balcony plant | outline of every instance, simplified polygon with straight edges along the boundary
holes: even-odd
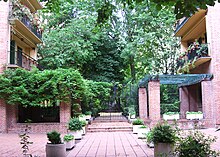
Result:
[[[143,124],[140,128],[139,126],[138,133],[138,138],[142,139],[146,138],[146,134],[150,131],[148,127],[144,125]]]
[[[186,119],[192,120],[196,119],[200,120],[203,119],[203,113],[201,111],[195,112],[191,112],[187,111],[186,114]]]
[[[142,120],[138,118],[139,119],[137,119],[132,122],[133,128],[133,133],[136,134],[138,133],[139,126],[140,128],[143,124],[144,126],[144,124],[143,120]]]
[[[166,155],[168,156],[173,154],[174,149],[174,145],[178,138],[177,134],[176,136],[177,130],[170,125],[166,123],[158,123],[152,130],[152,140],[154,144],[154,156],[157,157]]]
[[[71,134],[76,138],[74,139],[78,140],[82,139],[82,131],[81,133],[82,128],[82,124],[79,119],[80,118],[71,118],[68,124],[68,129],[70,130],[70,134]]]
[[[180,116],[178,112],[167,112],[163,114],[163,119],[166,120],[176,120],[180,118]]]
[[[75,141],[74,136],[70,134],[66,134],[63,139],[66,146],[66,150],[68,150],[72,149],[75,145]]]
[[[66,157],[66,149],[65,144],[61,142],[60,133],[59,133],[56,131],[51,131],[53,132],[48,132],[47,135],[48,141],[49,139],[50,143],[47,143],[46,146],[46,157]]]

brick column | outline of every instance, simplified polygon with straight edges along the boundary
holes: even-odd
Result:
[[[213,100],[213,93],[210,91],[213,91],[212,84],[212,82],[210,81],[203,81],[201,82],[202,90],[202,109],[204,116],[205,126],[208,127],[214,127],[216,123],[216,121],[215,117],[217,114],[216,115],[216,110],[214,104],[215,104]]]
[[[140,88],[139,89],[139,95],[138,93],[139,99],[139,117],[144,120],[148,118],[147,111],[147,95],[146,88],[142,87]]]
[[[8,45],[10,42],[10,35],[8,19],[9,11],[9,1],[5,2],[4,1],[0,1],[0,6],[1,4],[0,11],[0,42],[0,73],[2,73],[5,68],[4,68],[5,66],[8,62]]]
[[[7,116],[6,112],[7,114],[6,109],[6,105],[4,101],[0,99],[0,133],[6,133],[7,131],[7,117],[6,114]]]
[[[149,117],[151,121],[152,119],[152,123],[153,125],[159,121],[161,117],[160,114],[160,82],[158,81],[150,81],[148,84],[149,101]]]
[[[61,102],[60,105],[60,123],[68,123],[68,122],[71,117],[71,105],[68,103]]]
[[[188,93],[189,95],[188,88],[186,87],[182,87],[180,88],[179,89],[180,104],[180,115],[181,113],[180,118],[182,119],[186,119],[186,112],[189,111],[189,102]]]

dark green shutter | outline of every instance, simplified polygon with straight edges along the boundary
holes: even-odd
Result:
[[[10,64],[15,64],[15,41],[13,40],[11,40],[10,45]]]

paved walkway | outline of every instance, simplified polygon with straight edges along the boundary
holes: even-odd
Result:
[[[137,139],[137,135],[130,132],[97,132],[95,133],[88,133],[84,136],[82,140],[78,141],[75,147],[71,151],[67,151],[67,156],[70,157],[116,157],[114,156],[126,157],[124,156],[137,157],[135,156],[142,157],[153,156],[153,149],[148,148],[145,142],[139,139]],[[22,157],[21,150],[20,139],[17,134],[0,134],[0,153],[1,151],[0,157]],[[29,148],[30,152],[33,156],[42,157],[46,157],[45,151],[45,147],[47,140],[46,134],[30,134],[30,141],[34,142]]]
[[[75,148],[67,152],[67,157],[117,157],[115,156],[126,157],[124,156],[133,157],[137,156],[140,157],[144,156],[153,157],[153,149],[147,148],[146,143],[139,139],[137,139],[137,135],[130,132],[97,132],[95,133],[87,133],[83,139],[76,144]],[[21,150],[20,139],[17,134],[0,134],[0,157],[22,157]],[[33,156],[41,157],[45,157],[45,147],[47,140],[46,134],[30,134],[30,141],[35,143],[29,147],[30,152]],[[216,129],[204,129],[200,130],[208,135],[209,135],[218,137],[217,141],[212,146],[213,149],[220,150],[220,131],[215,132]]]

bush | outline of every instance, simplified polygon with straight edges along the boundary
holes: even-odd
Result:
[[[80,120],[82,127],[86,126],[87,122],[84,120],[82,120],[81,122]]]
[[[86,110],[85,115],[92,115],[92,112],[91,111],[87,111]]]
[[[177,130],[173,128],[172,127],[172,126],[166,123],[158,123],[152,130],[152,135],[153,135],[152,139],[154,143],[175,143],[178,138],[176,134],[177,132]]]
[[[175,152],[179,157],[200,157],[212,157],[219,156],[220,154],[220,153],[213,150],[211,150],[211,143],[215,142],[216,140],[216,138],[211,138],[210,136],[206,137],[205,136],[204,134],[198,131],[194,131],[196,132],[190,132],[190,134],[186,137],[182,137],[180,140],[179,144],[176,149]]]
[[[50,144],[61,144],[62,142],[61,143],[60,133],[59,133],[56,131],[51,131],[53,132],[48,132],[47,135],[48,140],[52,143]]]
[[[143,120],[139,119],[135,119],[137,120],[134,120],[132,124],[135,125],[144,125],[144,124]]]
[[[82,129],[82,125],[81,121],[77,118],[71,118],[68,124],[68,129],[72,131],[77,131]]]
[[[74,136],[70,134],[66,134],[64,137],[64,141],[68,142],[74,139]]]

